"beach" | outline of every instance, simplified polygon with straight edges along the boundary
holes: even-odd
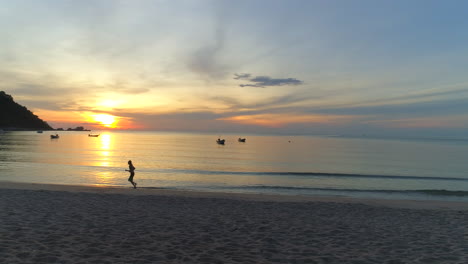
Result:
[[[0,263],[7,263],[468,263],[468,204],[460,202],[444,202],[365,200],[329,197],[278,196],[222,193],[206,193],[157,189],[141,189],[106,187],[54,185],[2,182],[1,187],[0,213],[2,221],[0,228]]]

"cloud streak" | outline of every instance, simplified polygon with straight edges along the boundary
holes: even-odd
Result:
[[[427,117],[439,115],[454,115],[460,113],[468,113],[468,98],[460,98],[458,99],[446,99],[434,101],[420,102],[414,102],[398,104],[384,104],[369,106],[354,106],[334,107],[330,107],[307,109],[302,109],[305,111],[314,113],[331,114],[367,115],[392,116],[400,115],[409,117],[416,116],[427,116]]]
[[[243,84],[238,85],[241,87],[257,87],[262,88],[274,86],[296,85],[300,85],[304,83],[304,82],[295,78],[272,78],[268,76],[260,76],[252,77],[251,74],[245,73],[241,73],[243,74],[234,74],[234,79],[239,80],[244,80],[249,82],[251,83]]]
[[[227,68],[229,66],[222,62],[221,57],[226,45],[226,31],[229,18],[226,10],[215,4],[213,17],[214,30],[212,39],[204,39],[204,44],[190,55],[188,59],[188,68],[193,72],[209,80],[215,80],[224,78],[228,73]]]

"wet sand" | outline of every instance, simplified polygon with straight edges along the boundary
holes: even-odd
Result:
[[[356,199],[327,197],[304,197],[190,192],[156,189],[50,185],[0,182],[0,263],[468,263],[468,203],[457,202],[399,201]]]

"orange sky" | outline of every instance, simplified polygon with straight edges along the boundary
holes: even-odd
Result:
[[[341,134],[416,134],[437,133],[466,135],[468,128],[468,65],[467,3],[448,4],[443,1],[432,1],[421,9],[419,2],[396,0],[376,3],[372,1],[344,1],[338,5],[333,1],[276,1],[265,6],[265,1],[95,1],[91,10],[88,2],[74,1],[64,4],[60,1],[42,1],[25,0],[2,3],[0,55],[0,88],[55,128],[64,128],[82,126],[89,129],[122,129],[221,132]]]

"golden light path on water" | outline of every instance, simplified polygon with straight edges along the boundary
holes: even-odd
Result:
[[[0,138],[0,178],[12,181],[63,184],[78,184],[102,186],[110,185],[131,188],[128,182],[127,161],[132,160],[137,169],[136,178],[139,187],[218,191],[304,194],[322,192],[343,194],[342,190],[353,195],[358,191],[366,195],[387,195],[388,191],[393,195],[421,195],[414,190],[443,190],[454,199],[459,199],[457,191],[468,192],[466,186],[468,166],[466,162],[468,140],[428,140],[344,138],[305,136],[272,136],[246,135],[248,142],[242,143],[237,141],[239,134],[220,135],[228,142],[222,146],[214,143],[219,134],[204,134],[113,131],[96,131],[60,131],[60,139],[51,139],[48,133],[40,134],[33,131],[25,131],[4,133]],[[90,133],[100,136],[90,137]]]
[[[112,136],[109,134],[103,134],[98,137],[99,140],[95,142],[97,151],[96,152],[99,156],[95,162],[94,162],[93,166],[106,167],[111,167],[111,161],[110,159],[112,143]],[[96,184],[101,185],[108,184],[114,177],[109,170],[102,170],[96,174],[96,180],[99,182]]]

